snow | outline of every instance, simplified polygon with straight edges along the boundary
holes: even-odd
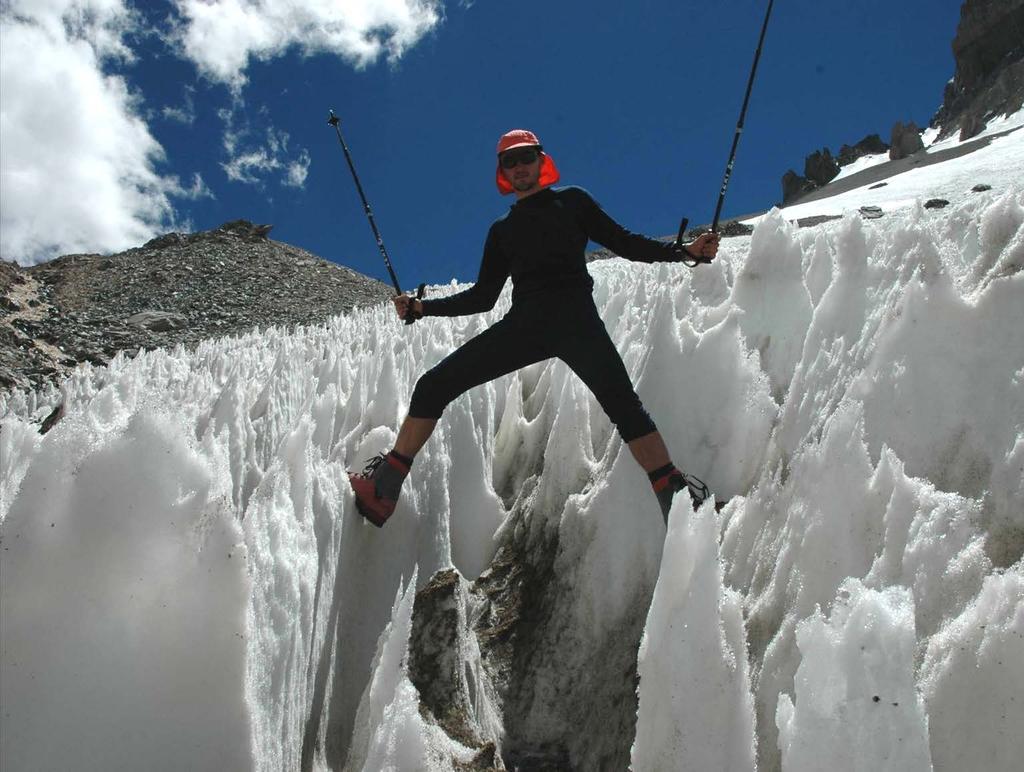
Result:
[[[718,547],[719,526],[712,503],[707,501],[696,515],[691,516],[689,502],[677,496],[672,505],[660,572],[639,653],[640,686],[638,720],[631,765],[633,770],[702,769],[735,772],[756,769],[753,712],[740,595],[724,586]]]
[[[840,167],[840,171],[831,182],[840,180],[867,169],[868,169],[890,161],[888,151],[882,153],[865,155],[844,166]]]
[[[698,269],[610,260],[592,264],[597,306],[677,464],[706,480],[726,506],[692,513],[677,499],[667,534],[648,482],[585,387],[559,362],[539,363],[467,393],[452,404],[418,458],[393,519],[379,531],[356,514],[345,474],[392,443],[418,375],[507,310],[508,293],[488,315],[401,325],[384,306],[293,331],[268,330],[80,369],[56,391],[0,395],[0,767],[13,770],[145,768],[447,770],[473,756],[422,712],[407,667],[414,592],[439,570],[454,567],[471,581],[485,570],[518,511],[517,529],[558,536],[551,577],[552,625],[537,640],[532,708],[518,728],[565,748],[579,769],[604,768],[614,746],[627,749],[634,769],[816,769],[825,754],[834,769],[1015,770],[1024,751],[1024,576],[1024,184],[1024,131],[1014,131],[971,153],[891,178],[889,185],[766,213],[751,236],[727,239],[716,264]],[[640,674],[636,725],[621,721],[621,697],[594,664],[611,657],[624,673],[634,661]],[[799,215],[836,212],[842,219],[801,230],[788,222]],[[44,436],[37,425],[62,400],[66,415]],[[855,212],[862,204],[882,205],[885,217],[865,221]],[[942,211],[922,208],[933,195],[951,200]]]
[[[849,579],[841,586],[829,621],[819,612],[799,622],[796,637],[802,658],[795,678],[795,701],[787,694],[780,695],[777,717],[784,769],[798,771],[819,769],[822,758],[830,758],[830,766],[860,772],[923,770],[931,769],[925,713],[913,679],[914,632],[913,599],[908,589],[893,586],[879,592],[868,589],[856,579]]]

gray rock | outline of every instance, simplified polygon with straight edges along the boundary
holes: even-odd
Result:
[[[924,208],[929,209],[936,209],[943,208],[949,204],[949,201],[943,199],[937,198],[928,200],[924,205]]]
[[[907,125],[896,121],[891,134],[891,146],[889,152],[890,160],[898,160],[909,156],[923,149],[923,144],[920,134],[920,130],[914,122],[910,121]]]
[[[883,210],[879,207],[875,206],[862,206],[859,210],[862,216],[868,219],[876,219],[881,218],[884,214]]]
[[[476,637],[469,609],[470,601],[468,586],[453,568],[435,573],[427,586],[416,594],[409,648],[409,676],[420,695],[421,707],[429,710],[440,727],[451,737],[466,747],[482,749],[490,745],[492,758],[499,738],[490,736],[486,728],[487,717],[476,714],[496,691],[480,658],[466,656],[474,647],[462,643]]]
[[[148,310],[133,315],[126,320],[127,325],[142,327],[154,331],[163,332],[181,329],[187,326],[188,322],[187,318],[180,314],[169,312]]]
[[[986,184],[978,184],[972,187],[972,192],[983,192],[991,190],[991,186]]]
[[[812,227],[827,222],[842,219],[841,215],[815,215],[815,216],[797,219],[797,226],[800,228]]]
[[[185,243],[185,238],[182,234],[175,232],[170,232],[150,240],[143,245],[143,249],[161,249],[173,246],[177,246]],[[102,268],[108,268],[112,267],[110,260],[100,264]]]
[[[51,430],[63,417],[65,411],[63,402],[60,402],[43,421],[40,427],[40,433],[45,434]]]

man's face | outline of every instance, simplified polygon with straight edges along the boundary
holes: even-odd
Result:
[[[520,194],[532,192],[538,188],[541,164],[541,156],[537,148],[532,146],[511,149],[503,153],[500,159],[503,173],[515,192]]]

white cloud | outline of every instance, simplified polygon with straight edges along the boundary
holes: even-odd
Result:
[[[166,155],[146,121],[173,120],[192,126],[195,116],[193,94],[187,86],[184,104],[146,110],[118,71],[135,60],[134,41],[144,36],[173,40],[184,57],[194,62],[201,74],[231,87],[238,101],[249,61],[270,59],[295,46],[305,54],[333,53],[361,68],[383,57],[394,61],[442,20],[441,0],[172,0],[179,13],[170,34],[145,28],[143,15],[131,9],[131,0],[0,0],[0,257],[29,265],[69,252],[111,252],[137,245],[175,224],[178,217],[171,202],[176,198],[195,200],[213,195],[198,175],[184,185],[178,177],[160,171]],[[230,180],[263,185],[269,178],[292,189],[304,187],[310,165],[308,149],[288,149],[288,135],[273,129],[258,133],[226,121],[224,169]]]
[[[300,154],[299,159],[288,164],[286,176],[283,184],[288,187],[303,188],[306,180],[311,162],[310,154],[304,149]]]
[[[251,184],[258,184],[262,182],[262,176],[281,167],[280,161],[268,155],[266,149],[258,149],[232,158],[226,163],[221,165],[230,180]]]
[[[245,71],[251,59],[266,60],[281,54],[293,45],[307,53],[335,53],[358,67],[368,66],[383,55],[393,62],[442,20],[440,0],[276,0],[173,0],[183,20],[179,32],[184,53],[208,78],[231,85],[237,93],[245,82]]]
[[[191,184],[187,187],[181,185],[174,177],[172,185],[169,186],[168,192],[176,197],[183,198],[194,201],[208,198],[215,199],[214,195],[199,173],[194,173]]]
[[[224,123],[223,146],[229,160],[221,164],[229,180],[249,184],[262,185],[271,177],[282,171],[280,183],[286,187],[303,188],[311,161],[310,153],[304,148],[300,149],[296,158],[290,158],[289,139],[288,133],[274,128],[269,122],[268,111],[264,108],[258,111],[260,123],[265,129],[259,139],[253,140],[254,131],[250,128],[244,101],[236,96],[231,109],[225,108],[219,111],[218,115]]]
[[[119,0],[6,0],[0,8],[0,138],[0,257],[28,265],[68,252],[114,251],[142,243],[173,221],[174,215],[168,196],[181,189],[177,178],[161,176],[154,170],[165,154],[139,114],[137,99],[131,95],[123,78],[108,72],[112,63],[132,61],[125,37],[136,29],[136,16]]]
[[[191,86],[186,86],[183,102],[180,106],[166,106],[162,109],[161,114],[165,119],[174,121],[189,126],[194,124],[196,117],[195,102],[194,98],[195,88]]]

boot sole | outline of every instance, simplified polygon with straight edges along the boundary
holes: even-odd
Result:
[[[378,528],[382,528],[387,520],[387,516],[383,519],[378,519],[378,516],[373,512],[364,506],[357,496],[355,500],[357,510],[365,519]]]

